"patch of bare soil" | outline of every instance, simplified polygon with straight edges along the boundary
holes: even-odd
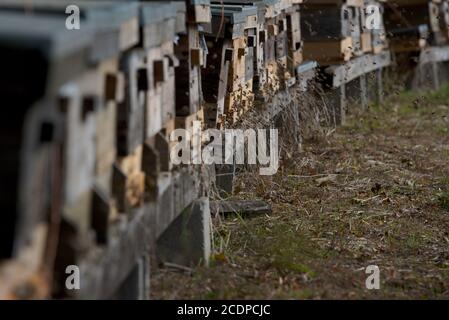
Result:
[[[275,177],[263,177],[244,172],[239,178],[234,198],[263,199],[271,203],[273,211],[272,215],[246,219],[238,217],[225,219],[218,217],[214,219],[215,245],[211,268],[197,267],[191,273],[162,269],[152,275],[152,294],[154,298],[237,299],[300,299],[419,298],[449,298],[449,88],[444,88],[438,92],[424,96],[408,93],[391,98],[381,107],[372,107],[363,112],[353,108],[346,124],[328,134],[305,140],[299,153],[283,153],[282,165]],[[367,290],[365,267],[376,264],[380,269],[380,290]]]

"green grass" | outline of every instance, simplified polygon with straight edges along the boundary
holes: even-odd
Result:
[[[422,244],[423,243],[422,238],[420,235],[421,234],[410,234],[407,238],[405,244],[408,249],[413,250],[417,250]]]
[[[449,102],[447,100],[449,97],[449,85],[443,85],[439,90],[430,92],[426,95],[432,103],[445,103]]]
[[[449,211],[449,191],[445,191],[438,194],[438,198],[439,204],[441,208],[447,211]]]

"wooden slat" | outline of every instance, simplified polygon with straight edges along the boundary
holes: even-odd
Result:
[[[389,66],[391,62],[390,58],[390,54],[388,51],[375,55],[365,55],[354,59],[342,65],[332,66],[325,69],[325,73],[331,76],[332,82],[332,86],[335,88],[340,87],[342,84],[347,83],[359,77],[363,74],[382,68]]]
[[[446,46],[442,47],[428,47],[421,51],[419,61],[420,64],[425,64],[431,62],[438,62],[449,61],[449,46]]]
[[[349,37],[343,40],[312,42],[308,41],[304,43],[304,49],[303,51],[305,59],[314,60],[324,64],[325,65],[347,61],[351,58],[352,54],[352,39],[353,38]]]

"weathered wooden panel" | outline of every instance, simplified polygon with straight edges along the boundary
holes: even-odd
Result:
[[[96,145],[95,164],[95,168],[96,184],[107,197],[111,197],[112,175],[112,167],[116,157],[116,119],[117,101],[120,96],[119,87],[119,80],[118,63],[117,59],[111,59],[100,64],[98,68],[98,80],[100,88],[100,96],[102,107],[99,107],[96,113],[96,136],[95,141]]]
[[[442,47],[428,47],[421,51],[419,59],[419,63],[422,64],[426,64],[432,62],[440,62],[449,61],[449,46],[444,46]]]
[[[176,94],[176,116],[184,116],[198,111],[200,107],[200,103],[202,99],[201,86],[201,69],[206,60],[207,48],[204,43],[205,42],[203,34],[200,33],[197,25],[187,25],[187,34],[180,35],[178,42],[175,46],[175,53],[176,57],[179,61],[179,65],[175,68]]]
[[[446,38],[446,41],[449,40],[449,3],[447,0],[443,0],[439,5],[439,27],[443,36]]]
[[[429,43],[433,45],[441,44],[447,41],[441,30],[440,15],[440,6],[436,3],[432,1],[414,1],[406,2],[399,0],[395,0],[393,1],[388,1],[385,5],[385,16],[384,14],[385,25],[388,32],[397,33],[392,37],[397,38],[399,35],[397,30],[412,30],[421,25],[426,25],[429,31]],[[414,42],[415,43],[420,41],[414,37],[412,38],[413,33],[408,33],[407,39],[408,45],[400,47],[400,51],[406,51],[407,47],[412,51],[417,49],[416,47],[409,44]],[[406,32],[402,31],[402,35],[404,36]]]
[[[143,62],[139,52],[134,50],[122,57],[120,68],[124,74],[125,84],[125,93],[123,102],[118,104],[117,119],[117,150],[119,155],[125,156],[134,151],[138,146],[142,144],[144,137],[144,119],[146,100],[146,92],[148,88],[148,80],[146,70],[143,66]]]
[[[304,42],[304,47],[303,51],[305,59],[315,60],[325,65],[338,64],[342,62],[349,61],[352,55],[352,37],[348,37],[343,40],[328,41],[316,42],[312,42],[308,41]]]
[[[315,78],[316,74],[317,63],[314,61],[306,61],[308,62],[304,62],[297,66],[295,71],[297,87],[300,91],[305,92],[308,90],[309,86],[309,82],[311,81]]]
[[[121,51],[129,48],[138,42],[138,3],[128,2],[114,2],[98,1],[94,2],[82,1],[68,1],[64,0],[60,1],[43,0],[33,3],[33,12],[51,17],[56,17],[62,20],[59,29],[65,29],[66,32],[74,32],[65,28],[65,21],[67,17],[66,8],[70,5],[76,5],[80,11],[80,24],[83,30],[94,30],[95,41],[91,42],[89,57],[93,63],[112,57]],[[25,3],[12,0],[5,0],[0,3],[0,9],[21,13],[27,12],[30,8]]]
[[[259,28],[257,17],[259,10],[256,6],[214,5],[212,9],[213,19],[207,42],[209,50],[212,54],[209,68],[214,74],[207,78],[216,82],[208,82],[204,77],[203,86],[208,94],[208,100],[213,101],[214,97],[219,104],[216,109],[217,119],[221,124],[226,114],[229,120],[234,121],[242,114],[251,107],[253,99],[253,84],[254,74],[259,71],[258,66],[257,55],[261,53],[258,49],[260,41]],[[217,44],[217,37],[224,38]],[[222,30],[230,30],[230,32],[222,32]],[[222,25],[221,17],[225,18]],[[209,106],[204,112],[208,113]],[[214,47],[218,45],[218,49]]]
[[[343,84],[351,81],[357,78],[366,73],[389,66],[391,62],[389,52],[385,52],[375,55],[365,55],[354,59],[350,61],[343,65],[330,66],[324,70],[325,73],[331,76],[331,81],[332,87],[336,88],[341,86]]]
[[[290,9],[287,13],[286,17],[288,37],[288,69],[291,74],[294,74],[294,69],[302,62],[303,58],[302,50],[303,48],[301,33],[301,21],[300,16],[299,7],[295,6]]]
[[[316,43],[331,42],[337,43],[348,38],[352,38],[350,47],[352,56],[358,56],[363,54],[361,34],[362,36],[362,10],[359,4],[342,3],[338,3],[334,1],[321,1],[317,2],[305,3],[301,12],[302,21],[301,26],[302,37],[308,46],[308,42]],[[331,60],[336,61],[334,56]]]
[[[333,4],[323,5],[319,5],[314,2],[308,4],[304,4],[301,10],[301,19],[302,17],[301,30],[302,36],[305,41],[316,41],[333,39],[337,40],[351,36],[351,15],[354,11],[354,8],[351,8],[346,5],[338,6]]]
[[[95,171],[95,158],[96,150],[95,146],[96,134],[96,112],[100,109],[99,100],[98,72],[90,72],[83,75],[77,80],[67,84],[62,87],[59,95],[61,103],[66,106],[65,111],[66,133],[64,161],[64,217],[71,223],[72,223],[80,234],[85,236],[90,231],[92,187],[94,183]]]

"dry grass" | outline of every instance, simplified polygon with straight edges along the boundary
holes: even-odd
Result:
[[[262,177],[244,173],[239,177],[234,197],[243,198],[262,198],[273,205],[273,215],[244,220],[240,218],[215,221],[215,250],[211,268],[196,268],[192,274],[184,274],[162,269],[152,277],[152,293],[154,298],[225,298],[283,298],[292,299],[315,298],[449,298],[449,88],[444,88],[438,92],[426,95],[407,93],[391,97],[383,107],[372,107],[363,114],[352,108],[347,124],[330,135],[326,133],[305,137],[298,152],[284,153],[280,170],[274,177]],[[365,267],[372,263],[380,267],[381,290],[365,290]]]

